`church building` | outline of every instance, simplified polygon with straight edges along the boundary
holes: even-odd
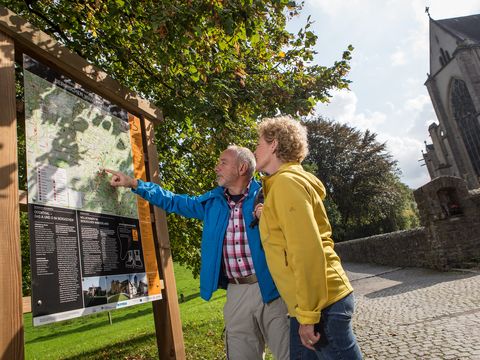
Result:
[[[438,123],[432,123],[428,128],[433,144],[426,144],[426,151],[423,156],[431,178],[448,175],[460,177],[465,180],[469,189],[480,188],[480,14],[469,16],[439,20],[430,19],[430,72],[425,83],[438,119]]]

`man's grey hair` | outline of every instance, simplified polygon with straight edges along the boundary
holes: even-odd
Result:
[[[256,164],[256,162],[255,157],[251,150],[247,148],[235,145],[229,145],[226,150],[234,151],[237,156],[237,160],[239,164],[243,163],[247,164],[247,177],[252,178],[255,170]]]

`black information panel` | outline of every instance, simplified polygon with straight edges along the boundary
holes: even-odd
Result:
[[[32,311],[35,317],[56,312],[67,311],[83,307],[79,249],[77,239],[78,228],[75,210],[57,208],[39,205],[29,205],[30,226],[31,252],[32,290],[34,295]]]

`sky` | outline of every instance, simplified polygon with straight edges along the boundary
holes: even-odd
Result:
[[[376,133],[378,141],[387,143],[388,151],[397,160],[401,173],[400,180],[413,189],[420,187],[430,180],[426,166],[422,166],[422,152],[425,148],[424,140],[431,143],[428,132],[428,125],[437,121],[425,84],[429,67],[429,20],[424,7],[429,6],[430,16],[436,20],[471,15],[480,13],[480,1],[473,0],[306,0],[300,17],[289,22],[288,29],[292,31],[305,22],[308,15],[316,22],[311,26],[317,36],[315,63],[329,66],[339,59],[349,44],[354,46],[351,63],[352,68],[348,77],[351,81],[350,90],[333,92],[330,104],[317,104],[316,113],[336,121],[344,123],[363,131],[368,129]]]

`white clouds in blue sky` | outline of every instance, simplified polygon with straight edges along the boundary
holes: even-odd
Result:
[[[318,36],[316,48],[317,54],[315,62],[325,65],[331,65],[335,60],[339,60],[343,51],[351,44],[355,47],[351,64],[352,68],[349,78],[352,82],[350,91],[334,92],[331,104],[318,104],[316,113],[340,122],[348,124],[362,130],[369,129],[378,134],[379,141],[386,142],[390,152],[397,161],[402,172],[401,180],[411,187],[416,188],[430,181],[426,168],[420,166],[421,152],[424,148],[424,140],[431,141],[428,137],[428,125],[437,120],[425,85],[429,68],[429,24],[425,9],[426,5],[430,7],[430,13],[433,19],[441,19],[476,14],[480,13],[480,2],[471,0],[351,0],[347,1],[333,0],[306,0],[301,17],[290,22],[289,29],[293,31],[305,23],[305,19],[309,14],[315,22],[312,28]]]

